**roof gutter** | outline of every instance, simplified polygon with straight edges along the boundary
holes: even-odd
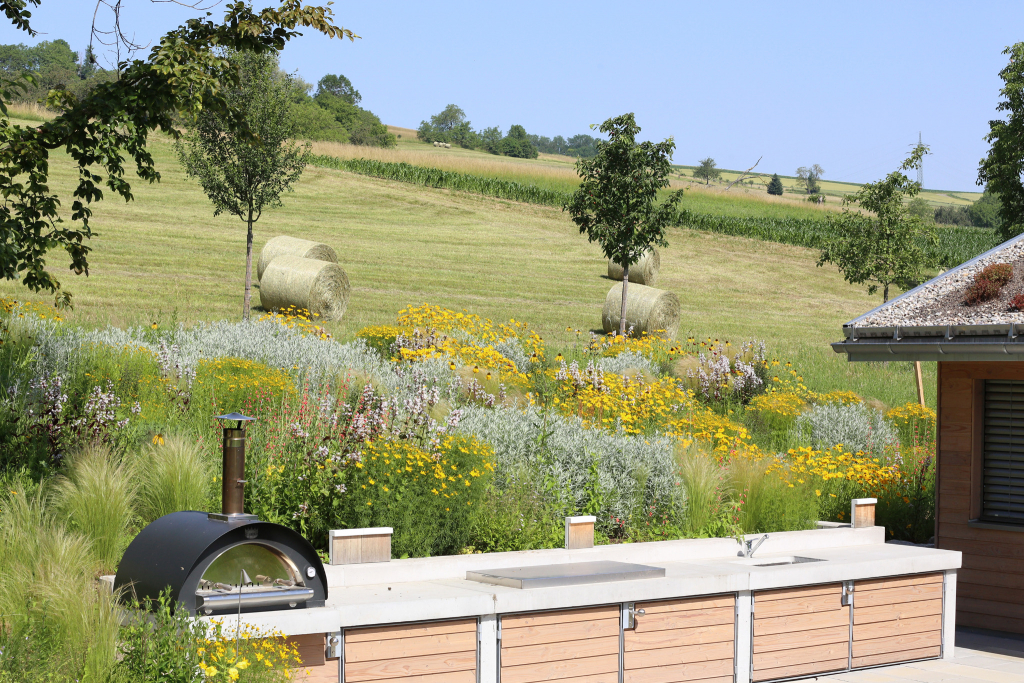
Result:
[[[1024,324],[1003,324],[999,325],[980,325],[872,328],[857,328],[853,326],[844,330],[848,339],[830,344],[836,353],[845,353],[850,361],[937,361],[941,360],[1000,361],[1024,361]]]

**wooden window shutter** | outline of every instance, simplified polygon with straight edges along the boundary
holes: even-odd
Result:
[[[981,518],[988,521],[1016,524],[1024,524],[1024,381],[1004,380],[985,380],[982,495]]]

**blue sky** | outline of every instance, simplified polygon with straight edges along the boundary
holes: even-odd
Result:
[[[288,44],[281,65],[314,83],[325,73],[343,73],[363,94],[363,104],[389,124],[413,127],[451,102],[463,107],[475,128],[521,124],[530,132],[549,136],[589,132],[588,125],[633,110],[646,139],[676,138],[675,163],[692,164],[709,154],[724,168],[746,168],[763,155],[758,171],[792,174],[799,165],[821,164],[827,179],[863,182],[878,179],[899,165],[920,131],[934,153],[925,159],[925,187],[974,192],[977,164],[986,151],[987,121],[995,116],[1005,46],[1024,39],[1024,3],[1020,2],[760,2],[524,2],[512,3],[336,2],[336,21],[363,37],[354,43],[308,34]],[[76,50],[86,46],[94,4],[91,0],[45,0],[33,11],[35,28],[46,33],[33,40],[7,26],[0,30],[0,43],[65,38]],[[196,12],[168,3],[125,0],[125,23],[141,42],[152,41]]]

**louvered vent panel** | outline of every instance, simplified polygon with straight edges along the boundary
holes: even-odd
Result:
[[[985,385],[984,430],[984,462],[982,504],[982,516],[985,520],[1019,524],[1024,524],[1024,381],[998,380],[986,380]]]

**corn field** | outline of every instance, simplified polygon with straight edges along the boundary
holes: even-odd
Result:
[[[437,188],[465,191],[508,200],[552,206],[562,206],[570,197],[569,193],[541,188],[517,182],[413,165],[404,162],[398,163],[380,161],[369,159],[341,159],[334,157],[317,155],[310,160],[313,165],[347,171],[367,176]]]
[[[365,159],[345,159],[324,155],[314,155],[310,161],[313,165],[356,173],[362,175],[431,187],[470,192],[513,201],[551,206],[562,206],[572,197],[570,193],[517,182],[409,164]],[[753,216],[740,217],[705,214],[683,209],[678,212],[676,225],[693,229],[819,249],[834,235],[834,228],[826,218],[817,219]],[[953,267],[998,245],[1000,241],[993,229],[955,226],[935,226],[938,243],[931,251],[936,263],[943,268]]]
[[[814,219],[718,216],[696,213],[683,208],[678,215],[676,224],[682,227],[819,249],[834,236],[834,227],[825,219]],[[994,229],[957,226],[935,226],[937,245],[929,250],[935,261],[942,268],[952,268],[998,245],[1000,241]]]

